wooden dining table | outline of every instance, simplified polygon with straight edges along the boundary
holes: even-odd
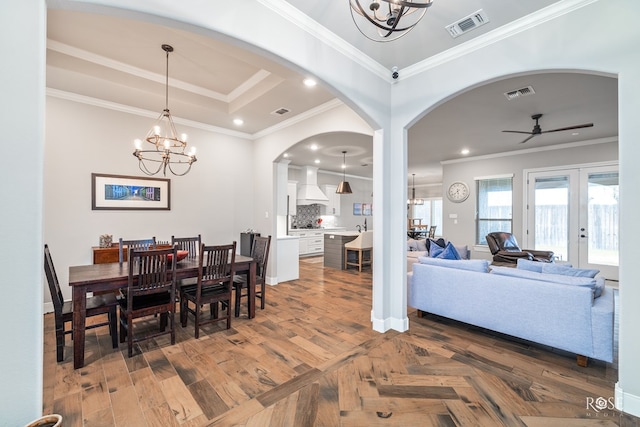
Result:
[[[86,306],[87,293],[94,292],[114,291],[128,286],[128,262],[121,263],[113,263],[69,266],[69,284],[72,288],[73,318],[74,369],[84,367]],[[253,258],[236,254],[235,259],[235,273],[248,273],[248,318],[255,318],[255,302],[256,262]],[[176,263],[176,280],[197,277],[199,264],[198,259],[186,259]]]

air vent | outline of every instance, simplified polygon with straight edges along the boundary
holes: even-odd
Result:
[[[535,93],[534,89],[530,86],[526,87],[504,93],[508,100],[511,100],[516,99],[521,97],[535,94]]]
[[[465,33],[481,26],[489,22],[490,22],[488,17],[484,11],[481,9],[476,12],[456,22],[445,27],[451,36],[455,38]]]
[[[281,116],[290,112],[290,110],[286,108],[282,107],[270,113],[273,115],[279,115]]]

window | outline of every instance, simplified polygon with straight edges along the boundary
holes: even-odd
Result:
[[[476,178],[478,196],[477,201],[476,240],[476,244],[483,245],[487,245],[486,239],[486,235],[491,232],[501,231],[512,233],[512,176],[506,177]]]
[[[416,205],[412,206],[413,210],[413,218],[417,218],[422,220],[422,223],[430,226],[436,226],[436,235],[440,236],[442,232],[442,198],[433,199],[425,199],[424,205]]]

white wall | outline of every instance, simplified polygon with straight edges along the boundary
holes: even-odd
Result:
[[[468,245],[471,249],[475,243],[475,217],[477,198],[474,177],[497,175],[513,174],[513,232],[521,244],[526,242],[522,235],[523,223],[523,170],[526,169],[601,162],[618,160],[618,144],[615,140],[610,142],[579,146],[569,148],[544,150],[532,149],[522,150],[499,156],[489,156],[485,158],[470,158],[454,162],[449,162],[443,165],[443,187],[447,188],[453,181],[462,181],[468,183],[470,190],[470,197],[462,203],[451,203],[445,196],[443,199],[443,236],[459,245]],[[471,258],[490,258],[490,254],[485,252],[472,251]],[[449,218],[449,214],[457,214],[457,224]]]
[[[253,153],[253,146],[251,141],[191,128],[175,123],[179,133],[188,133],[190,143],[197,147],[198,160],[187,175],[179,177],[168,174],[171,184],[171,209],[167,211],[116,211],[91,209],[91,173],[100,173],[144,177],[133,154],[133,139],[144,136],[153,123],[152,119],[48,96],[44,176],[44,240],[49,244],[65,298],[71,299],[71,288],[66,286],[69,265],[92,264],[92,246],[98,246],[100,234],[112,234],[115,242],[121,237],[128,239],[155,237],[159,240],[170,240],[172,235],[181,236],[202,235],[203,243],[218,244],[239,240],[241,231],[254,226]],[[47,291],[45,299],[51,301]],[[163,177],[161,173],[153,177]]]
[[[40,416],[42,408],[43,331],[42,327],[43,273],[42,220],[42,173],[44,124],[45,14],[45,1],[6,0],[0,3],[0,40],[4,41],[4,58],[0,64],[0,92],[2,96],[0,107],[0,126],[4,135],[1,144],[3,154],[0,158],[0,204],[0,236],[3,243],[0,249],[0,264],[4,302],[0,315],[2,350],[0,354],[0,426],[22,426]]]

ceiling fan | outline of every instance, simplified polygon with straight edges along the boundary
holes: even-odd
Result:
[[[563,131],[577,129],[581,128],[592,127],[594,123],[590,123],[578,125],[543,131],[538,122],[543,115],[544,114],[534,114],[530,117],[536,121],[532,131],[528,132],[524,131],[504,130],[501,132],[518,133],[531,135],[520,143],[524,143],[536,136],[545,133]]]

